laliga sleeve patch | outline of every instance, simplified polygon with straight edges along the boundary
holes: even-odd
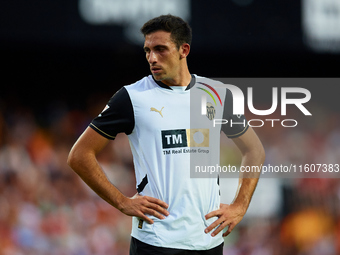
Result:
[[[110,106],[108,105],[106,105],[104,109],[102,111],[98,116],[99,117],[101,117],[103,112],[104,112],[108,109],[109,109]]]

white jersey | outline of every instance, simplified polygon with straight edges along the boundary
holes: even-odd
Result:
[[[229,90],[219,88],[214,90],[214,85],[220,82],[194,75],[188,87],[170,87],[160,82],[155,81],[151,74],[131,85],[124,86],[111,98],[103,112],[89,125],[101,135],[109,139],[114,139],[118,132],[125,132],[128,136],[133,156],[137,186],[137,190],[140,194],[156,198],[166,202],[169,206],[168,210],[170,214],[163,220],[147,215],[154,220],[154,224],[149,224],[133,216],[132,236],[145,243],[160,247],[196,250],[204,250],[213,248],[223,243],[222,232],[214,237],[204,233],[205,228],[211,224],[217,218],[205,219],[205,215],[219,208],[220,200],[218,178],[192,178],[190,167],[193,159],[209,158],[211,164],[219,164],[219,137],[221,128],[230,138],[242,135],[249,126],[237,125],[231,127],[227,125],[217,128],[212,127],[212,118],[234,119],[239,122],[244,120],[244,116],[232,116],[232,98]],[[190,94],[193,90],[197,94],[208,93],[207,116],[201,114],[201,107],[190,102]],[[201,118],[198,122],[194,124],[193,117]]]

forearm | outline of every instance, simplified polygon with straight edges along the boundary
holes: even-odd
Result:
[[[215,228],[216,228],[211,235],[214,236],[228,226],[227,230],[223,235],[225,238],[243,218],[247,210],[259,179],[260,171],[254,172],[242,172],[242,170],[253,167],[259,169],[263,164],[265,157],[265,153],[262,144],[251,127],[249,127],[246,133],[245,133],[239,137],[233,139],[233,140],[242,153],[242,158],[238,188],[236,194],[234,201],[230,204],[221,204],[220,209],[211,212],[206,215],[206,219],[216,216],[219,218],[212,223],[212,224],[205,229],[205,233],[208,233]]]
[[[264,151],[260,150],[261,151],[255,151],[247,153],[243,156],[241,164],[241,169],[257,169],[260,171],[248,172],[244,172],[240,171],[239,182],[237,191],[234,199],[233,204],[237,204],[243,207],[245,213],[250,203],[252,197],[257,185],[260,174],[261,167],[264,161]]]
[[[74,145],[69,154],[68,161],[69,166],[81,177],[83,181],[103,199],[126,215],[139,217],[151,224],[154,222],[146,214],[155,216],[160,219],[162,219],[169,214],[166,209],[169,206],[164,202],[158,199],[152,197],[144,196],[137,194],[131,198],[125,196],[110,182],[105,173],[97,161],[96,155],[108,144],[108,140],[100,135],[89,127],[88,127]]]
[[[95,155],[90,153],[71,151],[70,157],[68,162],[70,166],[81,178],[87,185],[103,199],[116,208],[120,210],[124,200],[126,197],[110,182],[105,173],[97,161]]]
[[[243,212],[243,214],[245,214],[249,206],[252,197],[256,187],[258,180],[258,178],[240,178],[239,181],[238,189],[237,190],[236,195],[232,203],[233,204],[238,205],[242,208]]]
[[[215,228],[216,228],[211,235],[214,236],[216,235],[226,227],[228,226],[227,231],[223,235],[224,237],[228,235],[233,229],[243,218],[247,210],[256,187],[259,177],[259,173],[253,174],[244,174],[240,172],[239,184],[234,201],[230,204],[221,204],[220,209],[211,212],[206,215],[206,220],[214,216],[218,216],[218,219],[205,229],[205,233],[208,233]],[[259,156],[257,152],[250,152],[243,153],[242,166],[261,165],[264,160],[264,153],[261,152]]]

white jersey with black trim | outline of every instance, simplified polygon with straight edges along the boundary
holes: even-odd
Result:
[[[232,116],[232,96],[229,90],[213,87],[221,82],[194,75],[189,85],[184,89],[174,89],[154,80],[151,74],[131,85],[124,86],[112,97],[101,114],[91,122],[90,127],[106,138],[114,139],[118,132],[125,132],[128,136],[133,156],[137,186],[137,190],[140,194],[157,198],[169,204],[168,210],[170,214],[163,220],[147,215],[154,220],[154,224],[149,224],[133,216],[132,236],[141,241],[153,246],[194,250],[204,250],[213,248],[223,243],[222,232],[214,237],[204,233],[205,228],[211,224],[216,218],[206,220],[205,215],[219,208],[220,202],[218,178],[191,178],[190,167],[193,157],[202,158],[209,158],[209,164],[219,164],[219,138],[221,129],[230,138],[239,136],[246,132],[248,126],[236,125],[223,125],[218,128],[212,126],[212,119],[216,118],[246,122],[244,116]],[[201,107],[191,102],[190,92],[208,95],[207,108],[207,115],[201,115]],[[193,116],[199,118],[199,122],[193,122]]]

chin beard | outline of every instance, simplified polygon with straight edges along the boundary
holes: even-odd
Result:
[[[162,75],[158,75],[152,74],[155,80],[157,81],[161,81],[167,79]]]

